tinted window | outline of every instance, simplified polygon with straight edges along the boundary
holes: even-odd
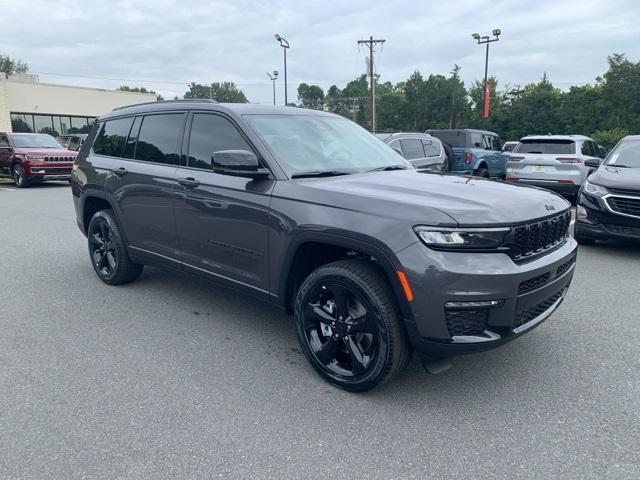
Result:
[[[513,150],[514,153],[526,153],[549,154],[571,154],[575,153],[574,141],[570,140],[553,140],[522,140]]]
[[[441,143],[435,140],[427,139],[423,140],[423,144],[426,156],[427,157],[436,157],[440,155],[441,151]]]
[[[178,165],[180,158],[180,142],[182,135],[184,124],[185,114],[180,113],[176,114],[165,114],[145,116],[143,120],[135,149],[135,159],[145,161],[158,163]]]
[[[587,140],[583,142],[582,150],[582,154],[585,155],[595,157],[600,157],[600,153],[599,150],[593,142]]]
[[[127,140],[125,145],[123,157],[125,158],[132,159],[134,158],[135,148],[138,135],[140,129],[140,125],[142,121],[142,117],[140,116],[135,118]]]
[[[411,160],[415,159],[424,158],[425,156],[421,141],[417,139],[401,139],[400,141],[402,149],[404,156],[407,160]]]
[[[93,147],[94,153],[101,155],[121,157],[124,145],[133,121],[133,117],[123,118],[105,121],[102,126],[97,136]]]
[[[213,152],[225,150],[247,150],[252,151],[250,147],[233,124],[225,118],[217,115],[207,114],[194,114],[190,133],[188,166],[206,169],[211,169],[211,159]]]
[[[0,133],[0,146],[5,147],[9,147],[9,144],[7,135],[5,134]]]
[[[454,147],[462,148],[466,147],[466,133],[463,131],[450,132],[448,131],[428,131],[429,134]]]
[[[12,127],[12,131],[17,133],[18,132],[33,133],[33,115],[11,113],[10,115]]]

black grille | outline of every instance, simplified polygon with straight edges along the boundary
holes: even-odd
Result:
[[[73,162],[75,159],[75,157],[67,156],[48,156],[44,157],[44,162]]]
[[[628,215],[636,216],[640,217],[640,197],[634,198],[613,196],[606,199],[611,209],[616,212],[621,213]]]
[[[561,297],[563,292],[561,290],[544,301],[534,306],[524,310],[516,312],[513,324],[513,328],[519,327],[535,319],[547,310]]]
[[[489,314],[489,309],[460,309],[458,310],[446,310],[445,313],[448,331],[451,336],[472,335],[478,335],[483,333],[486,328]]]
[[[550,272],[546,273],[525,281],[520,284],[518,288],[518,295],[522,295],[537,289],[546,284],[549,280],[551,276]]]
[[[640,189],[634,189],[636,190],[629,189],[613,188],[607,187],[607,190],[612,193],[615,194],[623,195],[640,196]]]
[[[515,260],[527,258],[541,253],[554,247],[563,242],[566,238],[571,219],[571,215],[569,211],[545,220],[515,227],[513,244],[511,250],[511,255]]]
[[[566,271],[570,269],[571,267],[575,262],[575,257],[568,261],[558,267],[557,272],[557,276],[559,276],[563,275]]]
[[[604,228],[608,231],[612,233],[624,235],[640,237],[640,228],[636,227],[625,226],[608,224],[603,224]]]

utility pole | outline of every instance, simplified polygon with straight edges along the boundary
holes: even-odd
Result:
[[[369,96],[370,110],[370,129],[372,133],[375,133],[376,127],[375,97],[375,84],[374,63],[374,59],[373,55],[375,46],[377,43],[382,44],[386,41],[383,39],[374,39],[372,35],[368,40],[360,40],[356,43],[368,45],[369,50],[368,69],[368,73],[370,77],[370,92]]]
[[[483,99],[483,118],[488,118],[488,106],[486,94],[488,89],[487,85],[488,77],[488,68],[489,46],[490,43],[498,41],[501,34],[501,29],[494,29],[492,32],[495,38],[491,38],[488,35],[482,36],[477,33],[471,34],[475,41],[476,40],[479,45],[486,44],[485,65],[484,75],[483,94],[482,101]]]

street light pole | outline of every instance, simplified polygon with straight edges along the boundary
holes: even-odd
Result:
[[[501,29],[494,29],[492,32],[494,39],[487,35],[481,36],[477,33],[473,33],[472,36],[477,42],[479,44],[486,44],[485,65],[484,77],[483,90],[483,104],[486,105],[486,98],[488,75],[488,67],[489,45],[490,43],[498,41],[501,34]]]
[[[272,81],[273,87],[273,104],[275,107],[276,103],[276,97],[275,82],[278,77],[279,72],[274,70],[273,74],[269,73],[267,73],[267,75],[270,79]]]
[[[287,51],[290,47],[289,42],[278,34],[275,34],[275,38],[280,44],[283,49],[284,57],[284,79],[285,101],[285,107],[288,103],[287,86]]]

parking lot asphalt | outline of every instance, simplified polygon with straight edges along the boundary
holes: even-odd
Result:
[[[329,386],[314,373],[298,349],[292,319],[276,309],[199,280],[149,267],[137,282],[120,288],[102,285],[90,267],[85,241],[75,224],[70,189],[65,185],[45,185],[21,191],[0,183],[0,478],[387,478],[640,478],[640,247],[616,244],[581,247],[574,282],[565,302],[551,319],[520,339],[492,352],[454,359],[452,370],[437,376],[427,374],[416,359],[398,380],[366,394],[350,394]]]

